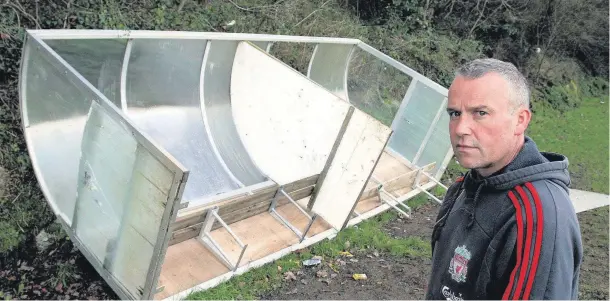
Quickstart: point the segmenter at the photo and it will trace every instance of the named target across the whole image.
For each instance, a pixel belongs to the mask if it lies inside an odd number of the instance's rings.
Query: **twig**
[[[323,3],[320,7],[312,12],[303,19],[293,26],[292,28],[294,28],[298,26],[303,22],[316,13],[321,9],[328,3],[332,0],[327,0],[327,1]]]
[[[285,0],[281,0],[272,5],[267,5],[263,6],[253,7],[247,8],[249,7],[243,7],[231,0],[227,0],[237,8],[244,11],[255,12],[261,9],[265,8],[269,8],[277,6],[280,3]]]
[[[19,192],[17,196],[15,197],[11,203],[13,204],[20,196],[22,193],[23,192]]]
[[[19,2],[12,3],[7,0],[4,5],[6,5],[12,7],[20,12],[33,21],[34,21],[38,29],[42,28],[41,27],[39,23],[37,18],[35,18],[30,14],[26,12]]]
[[[67,27],[67,20],[70,14],[70,8],[72,1],[73,0],[69,0],[66,5],[67,7],[68,12],[67,12],[65,17],[64,19],[64,23],[63,28],[66,29]]]

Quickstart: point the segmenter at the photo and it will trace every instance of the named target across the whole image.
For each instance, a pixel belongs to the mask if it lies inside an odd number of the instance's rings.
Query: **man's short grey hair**
[[[527,80],[523,75],[513,64],[492,58],[487,58],[485,59],[478,59],[468,62],[460,67],[456,72],[456,76],[462,76],[468,78],[479,78],[490,72],[495,72],[502,76],[509,84],[512,88],[510,94],[515,105],[519,106],[522,105],[529,109],[530,103],[530,91]]]

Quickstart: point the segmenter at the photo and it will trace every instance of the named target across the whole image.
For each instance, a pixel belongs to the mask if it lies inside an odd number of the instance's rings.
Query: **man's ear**
[[[515,130],[515,135],[520,135],[524,134],[527,129],[528,126],[531,119],[531,111],[528,109],[524,107],[519,107],[517,110],[517,122]]]

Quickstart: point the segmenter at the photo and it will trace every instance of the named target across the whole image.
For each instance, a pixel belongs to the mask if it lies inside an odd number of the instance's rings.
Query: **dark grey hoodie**
[[[540,152],[532,139],[526,136],[523,148],[513,161],[503,169],[484,179],[472,170],[450,187],[440,208],[432,236],[432,269],[425,299],[459,300],[464,299],[577,299],[579,272],[582,259],[582,245],[579,224],[569,194],[568,159],[560,154]]]

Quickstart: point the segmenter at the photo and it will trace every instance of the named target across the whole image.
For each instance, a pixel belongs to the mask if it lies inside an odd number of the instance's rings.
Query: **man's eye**
[[[479,116],[483,116],[487,114],[487,112],[483,111],[477,111],[477,113]]]
[[[455,117],[459,116],[459,112],[453,111],[451,112],[449,112],[449,116],[451,117]]]

